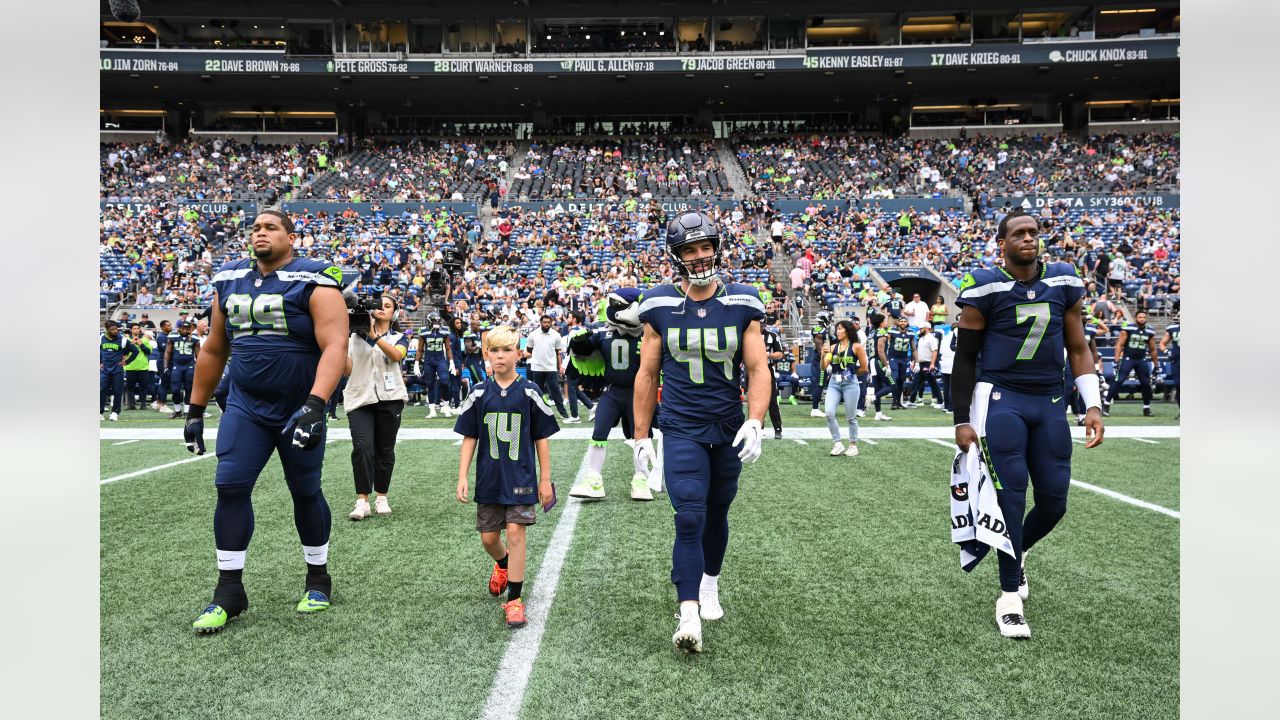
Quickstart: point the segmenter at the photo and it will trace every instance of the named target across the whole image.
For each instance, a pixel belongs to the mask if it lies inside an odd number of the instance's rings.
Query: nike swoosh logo
[[[1052,403],[1056,403],[1060,400],[1062,396],[1056,396],[1058,397],[1053,397],[1051,401]]]

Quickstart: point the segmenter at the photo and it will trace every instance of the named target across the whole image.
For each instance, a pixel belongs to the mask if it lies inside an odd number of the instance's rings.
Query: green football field
[[[256,529],[244,576],[252,607],[216,636],[196,636],[189,625],[209,599],[216,577],[212,533],[214,459],[187,454],[179,441],[181,422],[138,410],[104,426],[101,447],[101,709],[103,718],[649,718],[1143,718],[1178,716],[1179,448],[1175,405],[1156,403],[1156,418],[1142,418],[1136,405],[1117,405],[1105,444],[1088,452],[1077,444],[1068,516],[1030,556],[1028,616],[1034,635],[1027,643],[1004,640],[995,629],[996,562],[989,558],[967,575],[949,538],[949,416],[930,408],[896,411],[892,423],[865,421],[861,457],[828,457],[829,440],[807,405],[783,406],[788,437],[766,441],[762,459],[744,470],[731,515],[731,538],[720,588],[725,619],[704,623],[705,653],[689,657],[671,647],[676,597],[669,580],[673,522],[665,494],[648,504],[629,500],[630,450],[619,440],[610,444],[605,476],[608,499],[584,503],[566,497],[587,446],[583,439],[552,440],[552,466],[562,503],[530,530],[525,596],[531,625],[512,633],[485,585],[491,564],[474,530],[474,507],[453,500],[458,455],[449,420],[419,420],[425,409],[408,408],[391,493],[392,517],[347,521],[354,495],[345,420],[333,424],[323,483],[334,516],[330,558],[334,606],[314,617],[295,614],[304,571],[287,488],[274,458],[255,490]],[[564,436],[590,433],[586,424],[565,427]]]

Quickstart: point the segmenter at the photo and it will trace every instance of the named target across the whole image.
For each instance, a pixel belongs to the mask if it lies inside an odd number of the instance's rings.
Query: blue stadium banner
[[[992,197],[992,207],[999,209],[1007,205],[1028,210],[1050,207],[1060,203],[1065,204],[1067,208],[1098,209],[1117,208],[1125,206],[1141,206],[1171,208],[1180,208],[1180,194],[1171,194],[1148,193],[1150,194],[1068,194],[1038,195],[1022,197]]]
[[[864,70],[910,68],[1077,64],[1179,60],[1181,43],[1177,36],[1118,40],[1064,40],[973,46],[903,46],[860,48],[812,48],[795,55],[733,55],[709,54],[681,57],[544,58],[354,59],[314,57],[290,58],[281,50],[180,51],[160,49],[100,49],[100,72],[288,75],[311,74],[368,75],[609,74],[698,73]]]
[[[194,208],[203,215],[209,214],[219,216],[237,212],[243,210],[247,218],[256,215],[257,203],[250,201],[219,201],[181,200],[164,202],[150,201],[133,201],[121,199],[122,200],[100,200],[100,210],[115,209],[122,209],[129,210],[135,213],[148,212],[158,209],[165,209],[176,206],[183,208]]]
[[[615,205],[621,209],[626,200],[614,203],[584,199],[580,200],[518,201],[504,202],[503,207],[515,207],[539,210],[554,210],[558,212],[583,213],[595,213],[608,211],[610,205]],[[686,210],[699,210],[710,204],[725,209],[731,209],[737,206],[738,200],[713,200],[688,198],[663,200],[658,201],[663,211],[667,213],[682,212]]]
[[[963,199],[956,197],[904,197],[900,198],[875,198],[856,200],[853,204],[859,209],[871,211],[878,208],[882,211],[895,212],[903,209],[914,208],[921,210],[937,209],[942,210],[959,209],[963,207]],[[848,200],[840,199],[815,200],[809,199],[777,199],[770,202],[771,206],[782,213],[801,213],[810,206],[824,206],[828,208],[844,210],[851,204]]]
[[[441,210],[445,210],[462,215],[476,215],[477,209],[476,203],[460,202],[379,202],[382,213],[387,216],[398,215],[406,211],[413,213],[435,212]],[[340,214],[349,208],[363,216],[374,214],[373,202],[295,201],[282,203],[286,212],[309,213],[327,212],[331,215]]]

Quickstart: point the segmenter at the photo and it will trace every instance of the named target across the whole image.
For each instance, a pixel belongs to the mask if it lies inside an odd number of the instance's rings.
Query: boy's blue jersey
[[[1175,361],[1180,361],[1180,323],[1173,323],[1165,328],[1170,337],[1170,342],[1167,348],[1170,360]]]
[[[419,335],[424,344],[424,357],[421,359],[425,362],[437,362],[443,360],[445,356],[445,347],[450,338],[450,333],[442,329],[428,328]]]
[[[525,505],[537,503],[538,465],[534,444],[538,440],[549,437],[560,430],[552,408],[543,400],[541,391],[534,383],[518,376],[505,390],[492,379],[476,384],[461,408],[453,430],[464,437],[476,438],[476,470],[473,496],[474,502],[506,505]]]
[[[1005,386],[1013,390],[1031,394],[1061,393],[1065,361],[1064,317],[1067,310],[1079,303],[1084,294],[1083,282],[1072,265],[1060,262],[1041,264],[1041,272],[1029,282],[1018,282],[1002,268],[983,268],[963,276],[957,305],[974,307],[987,319],[979,359],[979,381]]]
[[[105,367],[102,369],[110,369],[114,366],[120,366],[126,343],[126,337],[122,332],[113,340],[109,338],[104,333],[100,337],[100,363]]]
[[[229,410],[237,410],[263,424],[282,425],[295,410],[304,403],[313,383],[320,354],[309,306],[311,292],[317,287],[340,288],[341,270],[327,262],[295,257],[289,263],[264,277],[258,274],[255,260],[247,258],[230,261],[213,277],[219,305],[225,314],[225,329],[231,345]]]
[[[1128,324],[1123,329],[1126,334],[1126,342],[1123,351],[1124,357],[1132,359],[1143,359],[1148,351],[1149,340],[1155,335],[1154,331],[1149,326],[1139,327],[1135,324]]]
[[[195,335],[182,336],[181,334],[177,334],[169,341],[173,344],[173,349],[170,357],[171,365],[180,366],[185,366],[190,365],[195,361],[196,349],[199,341]]]
[[[886,353],[889,359],[896,360],[910,360],[912,351],[916,338],[908,331],[904,331],[894,328],[886,333],[888,340],[886,343]]]
[[[659,424],[662,431],[713,444],[729,442],[743,421],[741,390],[742,339],[752,322],[764,322],[764,306],[755,288],[741,283],[725,283],[720,286],[713,297],[703,301],[688,299],[681,288],[671,284],[658,285],[647,290],[641,295],[639,319],[650,326],[662,340],[662,400]]]

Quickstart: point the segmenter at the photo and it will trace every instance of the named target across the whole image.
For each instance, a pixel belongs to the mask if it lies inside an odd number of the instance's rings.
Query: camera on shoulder
[[[350,331],[358,336],[363,337],[368,333],[372,320],[371,312],[381,309],[382,305],[381,293],[364,295],[358,295],[353,292],[344,292],[344,301],[347,308]]]

